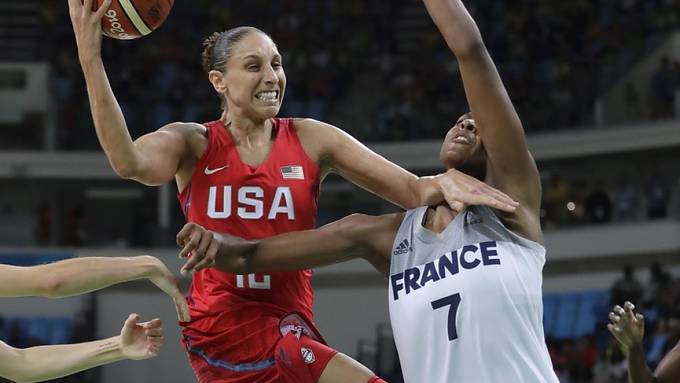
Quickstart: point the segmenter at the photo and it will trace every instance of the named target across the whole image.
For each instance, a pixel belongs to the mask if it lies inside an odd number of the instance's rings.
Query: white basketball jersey
[[[422,222],[427,206],[407,211],[396,237],[392,251],[390,275],[389,304],[391,323],[406,383],[535,383],[542,382],[558,383],[545,342],[542,320],[542,269],[545,262],[545,249],[539,244],[521,237],[509,231],[491,209],[474,205],[456,216],[444,231],[438,234],[423,227]]]

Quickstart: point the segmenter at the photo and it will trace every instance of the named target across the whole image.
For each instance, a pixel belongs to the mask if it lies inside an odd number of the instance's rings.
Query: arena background
[[[604,328],[610,302],[633,299],[647,317],[646,356],[652,367],[680,335],[680,69],[680,2],[676,0],[471,0],[465,1],[478,24],[527,131],[529,145],[542,173],[544,194],[542,215],[548,252],[544,276],[544,323],[553,362],[562,382],[625,382],[625,363]],[[283,55],[289,84],[281,116],[309,116],[338,125],[381,154],[422,176],[441,171],[437,158],[440,138],[467,106],[455,62],[418,0],[327,0],[179,0],[165,24],[150,36],[134,41],[104,40],[104,57],[110,78],[134,138],[172,121],[206,121],[218,118],[219,102],[200,67],[201,40],[209,33],[240,25],[254,25],[271,34]],[[171,185],[152,189],[114,176],[96,141],[65,1],[37,0],[2,0],[0,10],[0,262],[29,265],[73,256],[151,254],[162,258],[176,273],[179,268],[173,237],[184,222]],[[170,300],[147,283],[131,283],[68,300],[2,299],[0,338],[15,346],[87,340],[116,334],[128,312],[160,317],[166,322],[167,343],[159,358],[143,362],[122,362],[60,380],[67,382],[195,382],[179,342],[179,332]],[[366,264],[359,261],[316,270],[316,320],[329,343],[379,372],[392,383],[401,381],[387,318],[386,282]],[[322,187],[318,221],[319,225],[353,212],[379,214],[396,208],[333,176]],[[626,265],[633,269],[628,279],[623,278]]]

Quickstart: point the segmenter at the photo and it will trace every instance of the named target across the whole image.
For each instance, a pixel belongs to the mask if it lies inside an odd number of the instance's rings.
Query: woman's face
[[[280,110],[285,92],[286,78],[282,63],[282,58],[274,42],[267,36],[258,32],[251,32],[244,36],[233,48],[231,56],[226,64],[222,79],[217,83],[222,87],[217,91],[222,91],[227,101],[227,109],[236,113],[253,119],[264,120],[276,116]]]
[[[472,118],[471,112],[460,117],[452,128],[448,131],[441,148],[440,153],[440,160],[447,169],[455,168],[469,175],[483,174],[486,164],[486,153],[480,138],[477,133],[475,122]]]

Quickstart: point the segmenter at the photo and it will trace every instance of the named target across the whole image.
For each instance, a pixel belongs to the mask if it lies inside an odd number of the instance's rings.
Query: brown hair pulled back
[[[203,43],[204,48],[201,59],[203,68],[207,73],[213,70],[224,72],[226,68],[226,64],[231,57],[233,52],[233,47],[247,35],[252,32],[258,32],[269,36],[258,28],[247,26],[240,26],[221,32],[215,32],[205,39]],[[223,95],[220,95],[222,105],[222,109],[226,109],[226,100]]]

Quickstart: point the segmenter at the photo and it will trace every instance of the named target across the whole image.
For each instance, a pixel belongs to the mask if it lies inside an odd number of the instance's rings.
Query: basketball
[[[127,40],[139,38],[149,34],[156,29],[164,22],[171,10],[174,4],[174,0],[113,0],[109,8],[104,15],[102,22],[103,34],[114,39]],[[101,5],[104,0],[98,0],[96,4]]]

